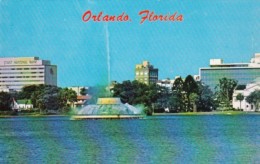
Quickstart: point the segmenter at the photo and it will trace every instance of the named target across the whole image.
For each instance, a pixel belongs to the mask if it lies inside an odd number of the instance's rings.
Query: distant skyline
[[[22,1],[14,0],[0,0],[0,57],[12,57],[37,56],[45,60],[49,60],[58,67],[58,85],[62,87],[79,85],[90,86],[107,83],[109,68],[111,79],[121,82],[125,80],[134,80],[134,73],[135,65],[147,59],[155,67],[159,69],[159,79],[172,78],[179,75],[185,78],[188,74],[197,75],[200,67],[208,67],[210,59],[222,58],[225,63],[236,62],[249,62],[253,55],[260,52],[260,31],[259,10],[260,2],[256,0],[238,0],[234,2],[224,0],[212,1],[199,0],[195,1],[189,0],[127,0],[123,1],[117,0],[106,1],[102,0],[67,1],[57,0],[51,1],[39,0],[35,1],[31,0]],[[142,10],[149,10],[159,14],[172,14],[176,12],[183,15],[184,20],[180,22],[145,22],[141,25],[138,13]],[[106,14],[114,15],[127,14],[131,17],[132,22],[82,22],[82,14],[89,9],[94,15],[102,11]],[[108,69],[107,59],[111,61]]]

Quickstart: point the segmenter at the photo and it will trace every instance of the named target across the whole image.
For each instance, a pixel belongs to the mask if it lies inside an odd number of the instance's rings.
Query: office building
[[[29,85],[38,84],[55,85],[56,87],[57,83],[57,66],[55,65],[51,65],[51,62],[47,60],[41,60],[37,57],[11,57],[9,58],[0,58],[0,91],[21,91],[22,87]]]
[[[150,64],[149,61],[143,61],[143,63],[141,64],[137,64],[135,68],[135,80],[136,80],[143,83],[148,84],[156,83],[158,80],[158,69],[153,67],[154,66]]]
[[[219,79],[226,77],[227,78],[237,80],[238,84],[241,85],[245,85],[251,82],[258,77],[260,77],[260,53],[256,53],[254,57],[251,59],[250,63],[223,63],[223,59],[211,59],[210,62],[210,67],[206,68],[200,68],[200,77],[202,82],[210,87],[212,91],[215,91],[215,86],[219,83]]]

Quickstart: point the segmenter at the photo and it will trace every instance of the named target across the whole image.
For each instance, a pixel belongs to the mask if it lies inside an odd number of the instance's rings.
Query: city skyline
[[[104,1],[84,1],[64,2],[59,0],[52,2],[40,0],[36,1],[15,2],[11,1],[0,1],[1,10],[0,51],[0,57],[11,57],[36,56],[42,59],[49,60],[58,67],[58,85],[63,87],[76,85],[91,86],[99,84],[107,84],[108,75],[107,70],[111,72],[111,80],[121,81],[126,80],[135,80],[135,65],[144,60],[150,61],[159,71],[159,79],[172,78],[179,75],[185,78],[188,74],[197,75],[200,67],[208,67],[210,59],[223,58],[227,63],[242,62],[248,62],[255,53],[260,52],[260,37],[259,22],[257,18],[259,2],[255,0],[249,3],[242,0],[232,2],[220,1],[216,2],[192,1],[149,1],[141,0],[137,2],[113,0],[108,2]],[[97,14],[101,11],[107,14],[119,15],[123,12],[131,16],[132,22],[82,22],[82,16],[88,9]],[[145,22],[140,24],[139,12],[145,9],[161,14],[176,13],[183,14],[183,22]],[[109,69],[107,60],[110,60]]]

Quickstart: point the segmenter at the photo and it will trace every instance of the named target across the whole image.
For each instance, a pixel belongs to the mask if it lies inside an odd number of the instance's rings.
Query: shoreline
[[[192,116],[209,115],[260,115],[260,112],[252,112],[234,111],[214,111],[212,112],[194,112],[176,113],[152,113],[154,114],[150,116]],[[20,114],[16,115],[0,115],[0,118],[7,118],[24,117],[68,117],[75,116],[77,115],[69,114],[54,114],[50,115],[40,114]],[[148,117],[150,117],[149,115]]]
[[[54,115],[48,115],[34,114],[28,114],[30,115],[24,114],[20,114],[16,115],[0,115],[0,118],[9,118],[24,117],[70,117],[71,115],[60,114]]]
[[[252,112],[236,111],[213,111],[211,112],[190,112],[174,113],[153,113],[152,117],[153,116],[188,116],[205,115],[245,115],[249,114],[256,115],[260,115],[260,112]]]

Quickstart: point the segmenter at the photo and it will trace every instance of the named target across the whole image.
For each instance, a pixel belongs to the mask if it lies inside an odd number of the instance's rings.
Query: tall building
[[[51,62],[47,60],[41,60],[37,57],[12,57],[10,58],[0,58],[0,91],[20,91],[24,85],[25,86],[35,84],[57,85],[57,66],[55,65],[51,65]]]
[[[239,85],[245,85],[253,81],[257,78],[260,77],[260,53],[256,53],[254,57],[251,59],[250,63],[223,63],[223,59],[211,59],[210,62],[210,67],[206,68],[200,68],[200,77],[202,82],[210,87],[213,92],[215,90],[215,86],[219,83],[219,79],[226,77],[226,78],[233,79],[237,80]]]
[[[135,68],[135,80],[136,80],[143,83],[148,84],[156,83],[158,80],[158,69],[153,67],[153,65],[150,65],[149,61],[143,61],[143,63],[141,64],[137,64]]]

